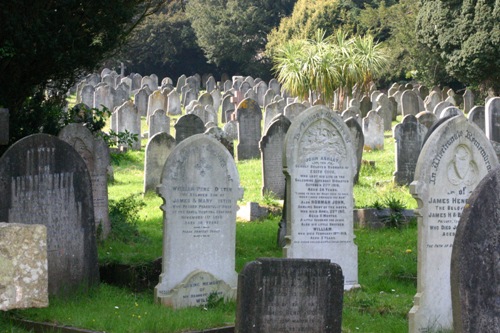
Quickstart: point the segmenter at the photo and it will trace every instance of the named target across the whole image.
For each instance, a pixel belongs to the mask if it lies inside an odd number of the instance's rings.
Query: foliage
[[[277,26],[281,18],[291,13],[295,0],[284,0],[280,1],[266,0],[190,0],[186,7],[186,13],[190,19],[197,38],[197,42],[204,51],[208,60],[216,65],[220,70],[234,73],[239,72],[253,73],[252,75],[265,77],[266,72],[269,68],[269,62],[262,54],[267,41],[267,34],[273,27]]]
[[[43,121],[48,118],[31,111],[34,100],[41,105],[53,102],[40,98],[55,99],[57,104],[63,101],[63,95],[84,72],[94,70],[102,59],[110,56],[121,44],[135,25],[157,8],[159,0],[80,1],[74,0],[37,1],[15,0],[4,0],[0,7],[0,20],[2,24],[0,35],[0,105],[10,110],[10,132],[18,138],[21,132],[29,134],[42,130],[48,132],[48,124]]]
[[[417,20],[417,40],[421,43],[427,45],[433,54],[439,55],[445,64],[446,73],[467,85],[480,86],[484,92],[491,87],[498,91],[500,87],[500,26],[500,3],[494,0],[482,1],[473,0],[455,1],[444,1],[435,0],[431,1],[421,1],[421,5]]]
[[[349,38],[346,33],[339,29],[333,36],[325,37],[325,31],[318,30],[314,39],[294,39],[285,43],[275,51],[273,59],[274,69],[277,74],[277,78],[282,84],[283,88],[292,94],[304,99],[308,99],[311,92],[316,92],[325,103],[333,103],[334,93],[338,88],[341,96],[340,106],[342,103],[342,99],[351,94],[354,86],[357,82],[361,89],[366,91],[374,76],[382,70],[387,62],[386,51],[368,35],[363,37],[357,36]]]
[[[118,240],[127,243],[136,242],[141,240],[141,236],[138,229],[139,216],[139,212],[145,205],[144,201],[139,200],[137,195],[133,195],[133,194],[116,201],[114,200],[109,200],[109,215],[111,223],[111,231],[108,237],[111,240]]]

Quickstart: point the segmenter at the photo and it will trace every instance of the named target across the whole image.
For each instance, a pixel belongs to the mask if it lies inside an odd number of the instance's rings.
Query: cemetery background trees
[[[42,1],[4,0],[0,6],[0,19],[2,26],[0,34],[0,105],[10,110],[10,133],[16,137],[11,140],[33,133],[43,131],[47,132],[43,117],[38,112],[49,113],[59,111],[66,91],[82,73],[94,70],[99,63],[115,51],[138,22],[155,10],[161,1],[157,0],[119,0],[110,2],[96,1],[57,0],[48,2]],[[53,101],[46,110],[41,103],[47,103],[45,96],[45,88],[50,88],[49,96]],[[35,104],[40,109],[34,110],[29,104]],[[26,107],[22,110],[23,102]]]
[[[421,1],[421,6],[417,20],[417,40],[428,46],[433,53],[439,55],[445,64],[445,68],[447,73],[467,85],[474,85],[484,91],[492,87],[498,92],[500,84],[500,3],[494,0],[480,1],[473,0],[457,1],[435,1]]]

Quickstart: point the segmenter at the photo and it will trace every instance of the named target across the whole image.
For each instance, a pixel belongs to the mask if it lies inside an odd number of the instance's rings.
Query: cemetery
[[[470,90],[461,95],[435,87],[425,94],[424,86],[397,84],[386,90],[372,85],[368,95],[358,91],[343,101],[336,99],[333,105],[292,97],[275,81],[236,75],[222,83],[211,76],[182,76],[176,81],[132,73],[124,78],[108,68],[81,80],[68,98],[70,104],[97,111],[105,105],[112,113],[102,130],[129,134],[138,140],[107,142],[80,123],[69,123],[58,135],[34,134],[17,141],[0,157],[0,188],[4,198],[0,204],[0,332],[39,332],[45,329],[94,332],[497,332],[500,326],[498,312],[499,245],[497,208],[500,142],[497,131],[500,97],[488,97],[484,107],[470,105]]]

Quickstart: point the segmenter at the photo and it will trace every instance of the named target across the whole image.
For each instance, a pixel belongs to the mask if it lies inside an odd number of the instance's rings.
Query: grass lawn
[[[147,332],[179,332],[225,326],[234,324],[235,302],[180,310],[173,310],[154,304],[153,291],[138,292],[103,284],[91,291],[66,299],[50,298],[50,307],[42,309],[14,310],[0,314],[0,333],[15,332],[27,332],[12,325],[11,316],[61,324],[100,331],[120,333]],[[415,222],[398,229],[387,228],[378,230],[359,229],[355,230],[359,264],[359,282],[362,288],[344,293],[343,332],[393,332],[398,333],[408,331],[407,314],[412,306],[412,300],[416,291],[417,259],[416,252],[417,228]],[[122,263],[141,265],[162,256],[162,199],[155,194],[142,195],[144,148],[140,151],[126,153],[114,163],[115,180],[109,184],[109,197],[115,205],[124,205],[122,200],[135,194],[137,213],[133,222],[126,225],[131,237],[109,239],[99,244],[99,263]],[[407,208],[416,208],[416,202],[408,192],[408,188],[392,185],[392,175],[394,168],[394,140],[387,131],[384,150],[364,153],[363,160],[376,161],[374,166],[364,164],[361,170],[359,184],[354,186],[355,207],[371,207],[390,199],[400,200]],[[282,250],[276,243],[279,215],[271,215],[257,222],[237,222],[236,239],[236,271],[240,272],[246,263],[260,257],[282,257]],[[280,202],[269,196],[261,197],[262,180],[260,160],[237,162],[241,185],[246,190],[240,205],[253,200],[263,205],[280,206]]]

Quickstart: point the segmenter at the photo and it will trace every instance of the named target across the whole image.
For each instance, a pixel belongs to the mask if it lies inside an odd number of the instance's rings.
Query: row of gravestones
[[[154,293],[159,301],[174,307],[199,304],[213,291],[227,297],[234,297],[236,282],[234,267],[235,218],[237,203],[242,194],[234,161],[226,149],[215,140],[204,135],[195,135],[179,143],[166,160],[158,193],[164,198],[165,223],[163,271]],[[0,164],[2,191],[7,199],[0,206],[3,221],[30,223],[44,222],[47,227],[47,243],[49,282],[49,292],[57,294],[85,283],[95,284],[98,280],[92,193],[92,183],[83,157],[69,144],[47,135],[40,134],[25,138],[14,145],[3,155]],[[337,114],[322,106],[316,106],[299,115],[290,126],[285,137],[283,167],[286,177],[288,191],[286,199],[287,231],[285,254],[287,258],[327,259],[341,266],[344,277],[344,289],[357,286],[357,248],[353,241],[352,204],[353,175],[356,169],[356,161],[349,129]],[[450,274],[451,250],[458,220],[468,198],[481,179],[498,165],[497,157],[484,133],[461,116],[446,120],[434,130],[425,143],[419,158],[411,191],[419,202],[419,264],[416,303],[410,314],[410,329],[415,332],[427,328],[430,322],[444,329],[451,326],[451,307]],[[498,230],[485,228],[489,242],[481,253],[483,262],[490,260],[496,269],[485,273],[489,279],[496,279],[497,247]],[[275,295],[268,299],[275,307],[283,295],[276,278]],[[290,306],[274,309],[276,314],[284,314]],[[495,202],[489,202],[485,210],[493,209]],[[311,312],[319,304],[313,304],[305,313]],[[481,319],[482,326],[488,321]],[[476,205],[483,205],[480,199]]]

